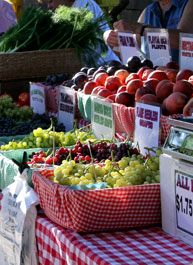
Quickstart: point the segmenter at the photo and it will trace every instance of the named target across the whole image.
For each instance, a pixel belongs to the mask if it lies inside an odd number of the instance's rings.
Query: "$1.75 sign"
[[[177,228],[178,228],[188,233],[189,234],[193,235],[193,176],[190,175],[186,173],[176,170],[175,173],[175,179],[176,199],[176,208]]]

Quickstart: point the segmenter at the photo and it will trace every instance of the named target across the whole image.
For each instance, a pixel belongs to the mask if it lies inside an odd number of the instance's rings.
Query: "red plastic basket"
[[[155,184],[134,186],[96,190],[89,190],[85,191],[81,190],[72,190],[67,186],[63,186],[53,182],[48,178],[53,175],[53,170],[43,170],[41,171],[34,171],[32,177],[34,187],[39,196],[41,209],[43,209],[48,218],[49,218],[56,223],[75,232],[93,232],[131,228],[156,225],[161,223],[160,190],[160,184]]]

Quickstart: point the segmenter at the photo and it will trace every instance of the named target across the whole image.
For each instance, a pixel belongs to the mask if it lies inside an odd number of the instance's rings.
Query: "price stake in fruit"
[[[74,121],[75,107],[75,95],[72,89],[63,86],[59,86],[59,102],[58,117],[58,121],[59,123],[63,123],[66,129],[66,131],[68,131],[72,130],[74,126],[73,121]]]
[[[33,112],[36,113],[40,114],[44,114],[46,110],[45,105],[45,96],[44,87],[40,86],[35,83],[30,82],[30,105],[33,109]]]
[[[147,152],[146,148],[158,147],[159,146],[160,126],[160,107],[142,103],[136,102],[135,111],[135,135],[134,139],[135,143],[139,145],[140,151],[144,156]]]
[[[161,66],[165,66],[171,59],[170,49],[169,40],[168,31],[164,29],[154,29],[146,28],[145,31],[146,38],[148,50],[149,50],[149,58],[153,63],[154,65]]]
[[[188,69],[193,70],[193,34],[181,33],[180,34],[180,48],[179,55],[180,69]]]
[[[114,136],[114,122],[113,117],[112,104],[111,104],[107,102],[103,102],[105,101],[99,98],[93,97],[91,98],[92,106],[91,118],[92,128],[93,132],[96,138],[100,139],[103,138],[111,140]]]
[[[176,170],[175,173],[175,181],[176,201],[176,212],[177,228],[186,232],[192,235],[193,235],[193,176],[188,174],[187,173]]]
[[[138,51],[135,39],[133,33],[128,33],[118,32],[118,37],[120,49],[120,53],[123,64],[125,64],[126,66],[127,62],[128,58],[129,58],[133,56],[139,56],[139,51]]]

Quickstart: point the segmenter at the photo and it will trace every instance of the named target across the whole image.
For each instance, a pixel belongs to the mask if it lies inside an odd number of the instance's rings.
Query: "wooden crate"
[[[35,51],[12,53],[0,53],[0,81],[11,80],[37,78],[41,77],[45,77],[48,75],[54,75],[58,74],[63,73],[73,74],[79,71],[82,66],[81,59],[77,55],[75,49],[69,48],[70,49],[50,50]]]

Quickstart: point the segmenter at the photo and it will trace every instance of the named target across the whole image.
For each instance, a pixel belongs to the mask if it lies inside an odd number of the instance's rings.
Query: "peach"
[[[188,80],[191,75],[193,75],[193,71],[189,69],[183,69],[179,71],[176,77],[176,81],[182,80],[183,79]]]
[[[189,81],[185,80],[180,80],[176,82],[173,88],[173,92],[180,92],[188,96],[189,98],[192,95],[193,91],[193,86]]]
[[[178,63],[174,61],[171,61],[166,64],[166,68],[170,69],[174,69],[178,71],[179,71],[179,64]]]
[[[107,78],[105,82],[105,86],[107,90],[108,89],[111,91],[118,89],[122,84],[122,83],[121,79],[117,76],[111,76],[107,77]]]
[[[140,79],[139,75],[135,73],[130,73],[132,74],[128,74],[130,75],[126,78],[125,83],[126,85],[130,80],[139,79]]]
[[[144,66],[140,68],[137,73],[138,74],[140,79],[142,79],[142,76],[145,70],[148,69],[152,69],[146,66]]]
[[[176,77],[178,73],[178,70],[174,69],[166,69],[165,71],[167,76],[170,81],[175,83],[176,81]]]
[[[127,70],[123,69],[121,69],[117,70],[114,74],[114,76],[115,76],[119,77],[123,84],[124,83],[125,83],[126,78],[129,76],[129,72]]]
[[[89,81],[87,82],[86,82],[83,88],[84,95],[85,94],[91,94],[91,93],[93,90],[97,85],[97,83],[93,81]]]
[[[166,98],[165,106],[167,111],[170,115],[175,114],[179,114],[183,112],[183,109],[187,102],[189,98],[184,94],[180,92],[175,92],[171,94]]]
[[[117,91],[117,93],[124,92],[126,91],[126,85],[122,85],[122,87],[121,85]]]
[[[152,79],[149,79],[145,81],[144,82],[144,86],[150,88],[155,92],[156,87],[157,85],[160,81],[159,80],[155,78],[150,78]]]
[[[94,79],[95,82],[99,85],[104,85],[106,80],[108,76],[108,74],[104,72],[100,72],[102,73],[97,73]]]
[[[116,94],[114,94],[107,96],[107,98],[105,100],[106,102],[115,103],[115,100]]]
[[[105,89],[105,87],[103,86],[98,86],[96,87],[92,90],[91,95],[98,95],[96,94],[100,91],[99,90]]]
[[[157,84],[156,89],[156,96],[162,101],[170,95],[173,91],[174,82],[173,84],[171,81],[167,80],[162,80]]]
[[[118,93],[115,98],[115,103],[122,104],[126,106],[134,106],[134,96],[126,92],[120,92],[122,93]]]
[[[155,70],[149,74],[148,79],[155,78],[159,80],[159,81],[164,80],[168,80],[167,74],[162,70]]]
[[[112,95],[111,91],[107,89],[100,89],[97,94],[97,96],[104,97],[105,98],[111,95]]]
[[[150,68],[149,69],[145,69],[142,75],[142,79],[141,77],[142,80],[147,80],[149,75],[153,72],[154,72],[154,70]]]
[[[154,94],[154,92],[151,88],[147,87],[142,87],[138,88],[135,94],[135,99],[136,101],[140,101],[141,97],[146,94]]]
[[[132,80],[127,83],[126,90],[129,94],[135,94],[136,90],[141,87],[143,87],[143,81],[139,79],[135,79],[133,80]]]
[[[157,96],[153,94],[147,94],[143,95],[139,101],[139,102],[148,104],[155,103],[159,103],[159,100]]]

